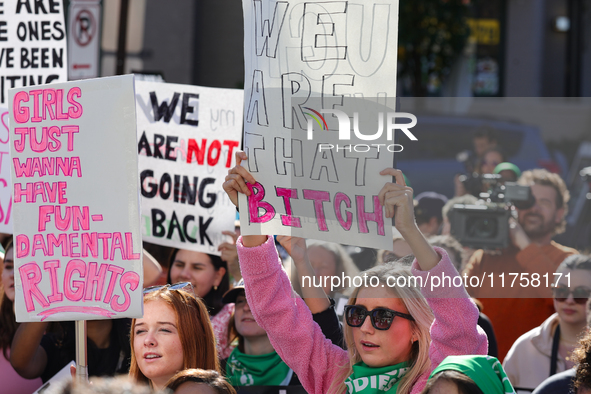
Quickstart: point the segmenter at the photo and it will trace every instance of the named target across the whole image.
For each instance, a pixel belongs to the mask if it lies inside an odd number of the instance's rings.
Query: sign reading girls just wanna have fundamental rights
[[[138,317],[142,315],[142,272],[139,210],[135,99],[133,76],[122,76],[9,90],[10,116],[10,138],[12,165],[16,308],[17,321],[54,321]]]

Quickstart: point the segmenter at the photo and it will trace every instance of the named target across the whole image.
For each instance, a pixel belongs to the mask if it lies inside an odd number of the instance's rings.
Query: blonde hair
[[[409,313],[416,320],[410,324],[417,338],[412,346],[409,361],[409,369],[398,385],[397,393],[409,393],[419,376],[430,370],[429,347],[431,342],[430,329],[434,316],[426,300],[420,291],[420,287],[411,285],[415,283],[409,279],[412,275],[410,267],[400,265],[395,262],[376,266],[361,273],[370,277],[377,277],[379,281],[385,288],[389,288],[393,295],[399,298],[405,305]],[[346,391],[345,379],[352,374],[352,366],[362,360],[356,349],[352,330],[343,317],[344,336],[349,355],[349,363],[341,366],[329,388],[329,393],[337,394]],[[349,305],[355,305],[357,297],[361,288],[355,288],[349,301]],[[390,282],[403,283],[405,280],[408,286],[402,287],[389,287],[387,281],[390,276]],[[365,283],[372,283],[371,280]]]
[[[188,292],[165,287],[159,290],[144,294],[144,303],[152,301],[163,301],[174,311],[176,318],[179,338],[183,349],[183,369],[200,368],[220,372],[220,368],[214,333],[206,306],[199,298]],[[137,319],[133,319],[130,334],[130,342],[132,350],[129,376],[137,382],[150,382],[139,368],[134,350],[135,326]]]

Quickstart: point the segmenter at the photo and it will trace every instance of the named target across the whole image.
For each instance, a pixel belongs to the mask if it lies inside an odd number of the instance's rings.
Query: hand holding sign
[[[280,244],[292,258],[296,264],[301,261],[307,260],[307,250],[305,238],[277,235],[277,240]],[[314,274],[314,271],[311,272]]]
[[[386,210],[386,217],[395,217],[395,226],[410,246],[422,270],[429,270],[436,266],[440,260],[439,256],[427,241],[416,225],[414,214],[413,197],[413,189],[407,186],[401,171],[393,168],[381,170],[380,175],[390,175],[395,177],[396,183],[387,182],[380,191],[378,195],[379,200]]]
[[[240,270],[237,250],[236,243],[237,239],[239,235],[235,232],[231,231],[223,231],[222,234],[226,235],[232,238],[232,242],[224,242],[219,245],[218,249],[221,253],[221,259],[227,263],[229,272],[232,280],[236,283],[242,278]]]
[[[390,175],[395,177],[396,183],[387,182],[380,191],[378,195],[381,204],[385,206],[387,218],[395,217],[395,226],[404,236],[404,230],[408,230],[410,226],[414,225],[413,189],[407,186],[401,171],[393,168],[381,170],[380,175]]]
[[[232,202],[236,206],[238,206],[238,192],[245,194],[246,196],[250,196],[251,192],[246,183],[254,184],[257,182],[254,178],[248,171],[248,170],[240,165],[243,160],[247,160],[247,156],[245,152],[238,151],[236,154],[236,165],[228,171],[223,187]]]
[[[286,236],[277,236],[277,240],[286,250],[292,258],[297,271],[297,279],[292,277],[292,281],[295,280],[299,281],[301,291],[301,295],[309,309],[313,314],[320,313],[327,310],[331,304],[327,295],[322,287],[314,286],[310,286],[310,278],[314,278],[317,275],[309,260],[306,242],[305,238]],[[306,286],[305,276],[308,280],[308,285]]]
[[[231,262],[238,259],[238,256],[236,250],[236,241],[239,235],[235,232],[229,231],[223,231],[222,234],[226,235],[232,238],[232,242],[227,242],[221,243],[217,250],[221,252],[221,259],[227,262]]]

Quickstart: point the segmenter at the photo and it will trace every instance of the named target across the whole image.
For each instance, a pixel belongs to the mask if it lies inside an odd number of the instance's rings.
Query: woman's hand
[[[387,182],[380,191],[378,195],[380,202],[386,209],[386,217],[389,218],[395,217],[395,226],[403,236],[416,228],[414,213],[413,196],[413,189],[407,186],[401,171],[393,168],[389,168],[380,172],[380,175],[390,175],[395,177],[396,183]]]
[[[328,309],[331,304],[327,296],[322,287],[304,286],[304,281],[303,277],[314,278],[316,274],[308,259],[306,243],[304,238],[288,236],[282,236],[278,235],[277,240],[285,249],[292,258],[297,271],[297,278],[291,279],[299,281],[302,293],[302,297],[310,310],[313,314],[322,312]]]
[[[238,193],[242,193],[248,196],[252,195],[246,183],[254,184],[257,182],[252,175],[243,167],[239,164],[244,160],[248,160],[245,152],[237,151],[235,155],[236,161],[236,165],[228,171],[223,187],[233,204],[238,208]],[[254,247],[263,244],[267,239],[267,237],[263,235],[249,235],[241,237],[244,247]]]
[[[224,242],[219,245],[217,250],[221,252],[221,259],[228,263],[238,260],[238,256],[237,252],[236,243],[239,235],[233,231],[222,231],[222,234],[231,237],[232,241],[230,242]]]
[[[230,274],[232,278],[237,283],[241,278],[238,255],[237,251],[236,242],[239,235],[234,231],[223,231],[222,234],[232,237],[232,242],[224,242],[219,245],[218,249],[221,253],[221,259],[227,263]]]
[[[307,250],[306,243],[304,238],[288,236],[278,235],[277,240],[280,244],[292,258],[296,264],[307,260]]]
[[[242,193],[248,196],[252,195],[246,183],[254,184],[256,181],[246,168],[242,167],[240,164],[243,160],[247,160],[246,152],[237,151],[235,155],[236,161],[236,165],[228,171],[228,173],[223,184],[223,189],[228,195],[230,199],[235,206],[238,206],[238,192]]]
[[[412,188],[406,186],[405,180],[401,171],[393,168],[389,168],[380,172],[381,175],[390,175],[395,177],[396,183],[387,182],[381,190],[378,195],[381,204],[385,206],[386,210],[386,217],[390,218],[395,216],[395,226],[409,245],[418,262],[422,271],[430,270],[438,264],[440,257],[426,240],[416,224],[414,215],[413,192]]]

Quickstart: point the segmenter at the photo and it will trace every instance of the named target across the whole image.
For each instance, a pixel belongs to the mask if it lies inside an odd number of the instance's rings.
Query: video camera
[[[484,183],[489,183],[489,193],[480,193],[480,199],[474,204],[455,204],[452,208],[449,216],[451,227],[451,233],[463,246],[480,249],[499,249],[507,247],[510,243],[509,232],[509,219],[512,215],[512,206],[518,209],[529,209],[535,204],[535,199],[529,186],[522,186],[512,182],[501,183],[501,175],[485,174],[476,180],[475,177],[470,178],[474,189],[479,185],[481,190]]]

